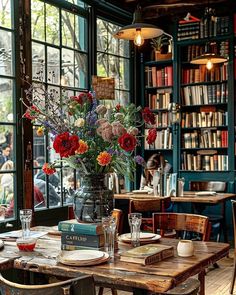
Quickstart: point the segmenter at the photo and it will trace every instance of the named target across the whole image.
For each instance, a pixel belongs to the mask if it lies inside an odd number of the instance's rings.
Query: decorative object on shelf
[[[157,37],[152,39],[150,43],[154,50],[154,58],[156,61],[161,60],[167,60],[172,59],[172,54],[173,50],[172,49],[172,45],[173,37],[170,35],[164,32],[163,34]]]
[[[151,39],[155,37],[157,37],[163,34],[163,30],[151,24],[144,23],[142,17],[141,5],[138,5],[134,13],[133,17],[133,21],[131,25],[128,25],[118,30],[113,36],[116,38],[121,39],[134,40],[134,44],[138,46],[144,45],[143,44],[145,39]]]
[[[168,109],[169,113],[169,122],[172,126],[173,125],[180,122],[181,118],[180,112],[180,108],[179,104],[178,104],[174,102],[170,103],[169,103]]]
[[[133,155],[136,146],[139,145],[139,139],[144,136],[139,134],[139,128],[143,123],[155,125],[155,117],[148,107],[142,109],[131,104],[125,107],[118,104],[113,108],[108,108],[95,98],[95,94],[90,92],[83,92],[75,96],[68,96],[64,92],[61,98],[59,94],[55,89],[46,91],[42,83],[38,83],[33,85],[29,84],[29,88],[26,92],[26,100],[23,102],[27,109],[23,116],[40,125],[36,134],[50,134],[51,145],[60,158],[51,163],[45,163],[42,168],[45,173],[49,175],[55,173],[57,165],[63,163],[77,170],[82,178],[82,186],[78,193],[81,197],[75,197],[75,202],[74,206],[75,214],[78,220],[86,222],[97,221],[101,220],[102,215],[112,210],[111,193],[104,187],[103,183],[105,174],[115,172],[120,175],[126,176],[133,181],[133,174],[136,169],[136,163],[143,165],[146,164],[142,157]],[[156,138],[156,128],[151,128],[147,140],[152,143]],[[81,205],[77,200],[81,200]]]
[[[213,11],[209,6],[209,0],[208,1],[208,5],[206,9],[205,10],[205,14],[207,33],[207,40],[208,38],[206,45],[205,52],[201,55],[194,58],[190,61],[191,64],[204,65],[206,65],[207,70],[211,70],[212,69],[214,64],[217,64],[226,62],[228,60],[225,57],[212,52],[211,51],[210,46],[211,48],[210,35],[210,24],[211,20],[214,15]]]

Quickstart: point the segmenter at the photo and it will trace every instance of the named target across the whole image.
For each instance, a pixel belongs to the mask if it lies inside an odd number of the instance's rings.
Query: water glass
[[[105,250],[109,255],[112,258],[114,258],[114,245],[116,230],[116,220],[113,216],[109,216],[107,217],[103,217],[102,220],[102,224],[104,233],[105,241]]]
[[[131,213],[127,215],[129,216],[128,217],[129,223],[131,235],[131,243],[133,247],[136,247],[140,246],[140,229],[142,218],[142,214],[140,213]]]
[[[24,209],[20,210],[20,219],[22,227],[22,239],[26,239],[30,237],[30,226],[32,218],[32,209]]]

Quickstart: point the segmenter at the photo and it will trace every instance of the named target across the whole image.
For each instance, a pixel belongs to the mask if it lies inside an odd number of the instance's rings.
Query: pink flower
[[[109,142],[112,140],[113,135],[112,131],[112,127],[110,123],[106,122],[102,124],[97,128],[97,134],[101,136],[102,137],[104,141]]]
[[[111,124],[112,126],[112,132],[114,136],[118,136],[119,137],[126,133],[126,129],[124,127],[120,122],[116,121]]]
[[[129,127],[127,131],[128,133],[134,136],[137,136],[139,132],[138,128],[134,127]]]

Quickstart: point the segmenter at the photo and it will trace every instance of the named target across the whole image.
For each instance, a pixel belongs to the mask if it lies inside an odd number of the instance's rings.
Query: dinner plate
[[[57,258],[57,261],[65,265],[74,266],[88,266],[101,264],[107,262],[109,259],[110,258],[108,253],[100,251],[96,251],[102,253],[102,257],[94,260],[76,260],[64,260],[62,252]],[[73,252],[71,251],[61,251],[64,252]],[[80,251],[88,251],[86,250],[77,250]]]
[[[154,237],[155,237],[156,234],[152,233],[144,232],[140,232],[140,240],[143,239],[150,239]],[[128,233],[123,235],[124,236],[123,238],[131,240],[131,233]]]
[[[216,195],[216,192],[214,191],[202,191],[198,192],[195,192],[195,195],[200,196],[212,196]]]
[[[104,253],[106,252],[95,250],[74,250],[72,251],[62,251],[60,255],[63,260],[63,261],[74,262],[78,263],[77,262],[81,263],[91,261],[95,261],[100,259],[104,257]]]
[[[161,237],[161,236],[157,234],[153,234],[155,235],[151,238],[148,238],[140,239],[140,244],[150,243],[158,241]],[[126,243],[130,243],[131,241],[130,234],[123,234],[119,236],[119,241]]]

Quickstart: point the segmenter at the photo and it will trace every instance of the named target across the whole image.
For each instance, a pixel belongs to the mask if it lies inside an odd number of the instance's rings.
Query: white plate
[[[157,234],[152,234],[154,235],[152,238],[148,238],[140,239],[140,243],[142,244],[147,243],[151,243],[156,241],[160,239],[161,237],[161,236]],[[124,234],[119,236],[119,240],[122,242],[129,243],[131,242],[130,234]]]
[[[216,192],[214,191],[202,191],[198,192],[195,192],[195,195],[200,196],[211,196],[216,195]]]
[[[71,251],[62,251],[60,255],[63,261],[72,262],[82,262],[95,261],[100,259],[103,257],[105,252],[101,251],[93,250],[75,250]]]
[[[149,190],[133,190],[132,193],[137,194],[148,194],[149,192]]]
[[[82,260],[81,261],[65,260],[63,259],[63,255],[60,254],[57,258],[57,261],[65,265],[74,266],[86,266],[97,265],[105,262],[109,260],[109,254],[105,252],[99,251],[100,252],[103,254],[101,258],[93,260],[86,260],[88,261]],[[80,251],[91,251],[89,250],[77,250]],[[69,252],[74,252],[72,251],[66,251]],[[76,249],[75,251],[77,251]],[[65,252],[64,250],[63,252]]]
[[[140,232],[140,240],[143,239],[151,239],[156,236],[154,235],[156,234],[145,232]],[[131,240],[131,233],[126,233],[128,234],[124,234],[123,236],[126,240],[127,239]]]

